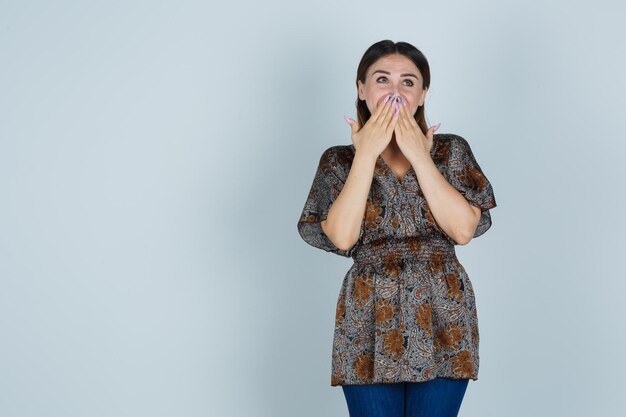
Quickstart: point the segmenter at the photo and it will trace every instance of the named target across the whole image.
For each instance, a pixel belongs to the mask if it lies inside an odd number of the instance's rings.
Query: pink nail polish
[[[347,116],[344,115],[343,117],[346,122],[350,125],[351,125],[351,123]]]

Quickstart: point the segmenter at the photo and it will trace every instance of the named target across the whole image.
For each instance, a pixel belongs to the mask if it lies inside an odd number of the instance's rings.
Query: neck
[[[387,146],[383,152],[384,153],[389,156],[392,157],[398,156],[402,153],[396,141],[395,134],[395,132],[394,132],[390,141]]]

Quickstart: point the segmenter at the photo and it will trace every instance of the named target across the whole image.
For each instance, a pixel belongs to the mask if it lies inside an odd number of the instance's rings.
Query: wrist
[[[367,152],[363,150],[356,150],[355,153],[354,160],[357,161],[363,161],[364,163],[368,163],[375,164],[376,161],[378,157],[378,155],[373,154],[369,152]]]
[[[421,152],[413,157],[410,161],[411,165],[414,167],[430,162],[433,162],[431,155],[427,152]]]

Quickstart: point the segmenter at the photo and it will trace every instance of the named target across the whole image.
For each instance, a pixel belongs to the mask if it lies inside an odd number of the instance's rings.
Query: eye
[[[383,79],[386,80],[387,80],[387,78],[383,76],[382,76],[377,79],[377,82]],[[411,80],[408,79],[404,81],[408,81],[410,83],[409,86],[414,86],[414,84]]]

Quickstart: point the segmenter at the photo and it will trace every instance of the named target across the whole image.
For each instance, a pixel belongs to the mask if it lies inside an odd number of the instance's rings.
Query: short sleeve
[[[450,140],[450,152],[448,162],[448,179],[451,185],[463,195],[469,203],[481,209],[481,217],[473,237],[477,237],[483,234],[491,227],[492,222],[489,209],[496,207],[496,202],[492,187],[489,181],[481,169],[475,158],[468,142],[462,137],[454,134]]]
[[[338,147],[329,147],[321,156],[315,176],[302,212],[298,221],[297,226],[299,233],[303,240],[314,247],[346,257],[351,257],[356,244],[350,250],[342,250],[336,247],[324,232],[321,226],[321,221],[326,219],[331,206],[339,195],[345,182],[344,174],[345,170],[341,169],[337,164],[336,151]],[[361,235],[363,230],[362,226]]]

